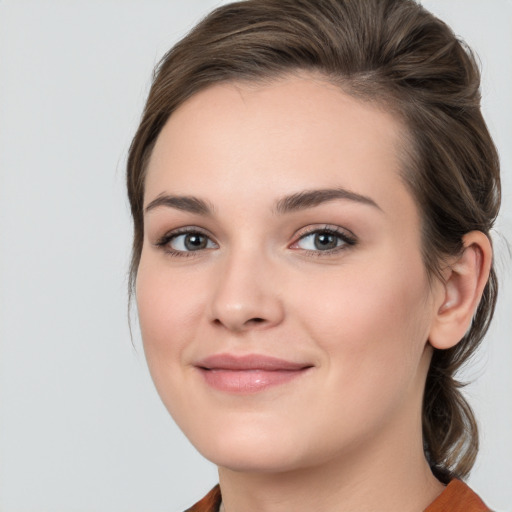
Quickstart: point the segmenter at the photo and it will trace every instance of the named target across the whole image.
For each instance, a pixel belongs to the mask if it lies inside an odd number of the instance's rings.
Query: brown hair
[[[348,93],[365,100],[375,101],[396,113],[405,125],[408,139],[403,142],[407,159],[402,176],[417,201],[422,215],[423,257],[429,276],[438,275],[444,257],[461,253],[463,234],[477,229],[488,235],[498,213],[500,200],[499,162],[496,150],[480,111],[480,75],[472,53],[445,24],[412,0],[247,0],[217,8],[165,55],[157,68],[141,122],[130,147],[127,169],[128,192],[134,224],[133,252],[130,273],[130,292],[134,285],[143,243],[143,201],[146,164],[158,135],[172,112],[189,97],[214,83],[243,80],[258,81],[275,78],[297,70],[317,71]],[[486,332],[493,314],[497,295],[497,278],[493,267],[470,329],[453,349],[434,352],[426,383],[423,407],[423,433],[425,454],[436,476],[442,480],[467,476],[474,462],[478,448],[478,433],[474,414],[459,390],[462,384],[453,377],[474,352]]]

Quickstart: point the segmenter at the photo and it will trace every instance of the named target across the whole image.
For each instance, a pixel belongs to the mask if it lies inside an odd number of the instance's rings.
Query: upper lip
[[[212,370],[222,370],[241,371],[246,370],[283,371],[296,371],[308,368],[313,364],[293,362],[270,356],[255,354],[242,355],[224,354],[217,354],[205,358],[197,362],[195,366],[203,369]]]

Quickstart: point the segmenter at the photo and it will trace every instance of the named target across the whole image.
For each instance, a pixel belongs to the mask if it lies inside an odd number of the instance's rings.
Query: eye
[[[186,255],[186,253],[195,252],[213,248],[217,248],[217,244],[209,237],[204,233],[194,230],[186,230],[188,231],[176,232],[172,232],[166,235],[156,243],[157,246],[165,248],[167,252],[173,255]]]
[[[323,228],[308,232],[308,233],[300,237],[298,241],[293,244],[291,248],[298,248],[306,251],[323,252],[330,252],[343,249],[349,246],[353,246],[356,242],[355,238],[336,228]]]

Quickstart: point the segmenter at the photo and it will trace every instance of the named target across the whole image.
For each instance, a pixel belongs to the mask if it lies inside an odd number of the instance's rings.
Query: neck
[[[444,487],[432,474],[423,454],[420,414],[416,414],[414,427],[406,422],[395,422],[386,428],[374,439],[361,446],[332,457],[329,461],[305,468],[275,473],[263,473],[234,471],[227,468],[218,468],[225,512],[309,512],[313,509],[317,512],[354,512],[363,510],[367,512],[384,512],[388,511],[417,512],[424,510],[442,491]]]

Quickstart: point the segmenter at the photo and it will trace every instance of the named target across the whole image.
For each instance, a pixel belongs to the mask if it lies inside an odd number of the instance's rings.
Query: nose
[[[211,301],[211,318],[213,323],[234,332],[241,332],[256,329],[264,329],[278,325],[284,320],[284,308],[275,269],[270,261],[264,259],[261,255],[252,255],[245,253],[231,256],[225,260],[217,276],[216,285]]]

